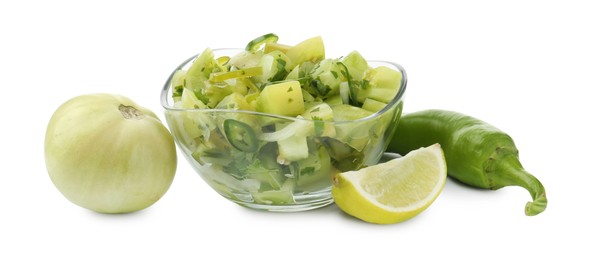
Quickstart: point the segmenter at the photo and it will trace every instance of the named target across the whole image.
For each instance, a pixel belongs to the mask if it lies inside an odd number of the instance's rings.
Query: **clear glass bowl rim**
[[[246,110],[218,109],[202,109],[196,108],[192,109],[186,108],[176,108],[168,102],[170,101],[169,96],[170,84],[174,74],[178,70],[184,68],[189,63],[198,57],[200,53],[187,59],[174,69],[168,78],[161,92],[160,99],[161,104],[166,111],[199,111],[205,113],[241,113],[269,117],[279,118],[287,120],[300,120],[313,121],[310,119],[298,118],[294,117],[271,114],[261,112]],[[382,109],[366,117],[354,120],[342,121],[334,121],[333,123],[359,122],[360,121],[370,120],[377,117],[394,107],[401,101],[402,101],[405,94],[407,83],[407,75],[405,69],[400,65],[393,62],[381,60],[367,60],[368,64],[377,63],[386,64],[395,68],[400,72],[402,76],[399,90],[395,97]],[[211,50],[215,53],[229,51],[237,52],[245,50],[238,48],[219,48]]]

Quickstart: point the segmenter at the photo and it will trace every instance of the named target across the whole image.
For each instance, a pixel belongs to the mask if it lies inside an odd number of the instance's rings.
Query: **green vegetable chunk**
[[[299,81],[289,81],[281,83],[266,86],[261,92],[257,104],[262,112],[273,114],[288,116],[296,116],[303,113],[305,111],[302,91]]]
[[[324,59],[325,55],[325,50],[323,41],[321,37],[317,36],[303,41],[292,47],[287,50],[286,54],[292,62],[292,65],[295,66],[307,61],[312,62],[316,62]]]
[[[425,147],[438,142],[443,148],[448,168],[448,175],[464,183],[474,187],[495,190],[507,186],[520,186],[528,190],[534,201],[526,203],[525,214],[529,216],[536,215],[544,211],[547,205],[546,191],[540,181],[524,169],[519,160],[518,151],[512,138],[508,135],[495,127],[475,118],[455,112],[442,110],[426,110],[403,115],[387,151],[403,154],[420,147]]]

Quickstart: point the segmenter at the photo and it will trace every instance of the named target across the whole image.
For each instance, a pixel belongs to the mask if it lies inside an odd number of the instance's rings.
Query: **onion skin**
[[[76,97],[67,101],[56,110],[50,120],[46,131],[45,142],[45,161],[48,173],[54,185],[71,202],[82,207],[101,213],[129,213],[147,208],[160,199],[168,190],[174,178],[177,165],[176,147],[171,134],[154,113],[138,105],[126,97],[110,94],[89,94]]]

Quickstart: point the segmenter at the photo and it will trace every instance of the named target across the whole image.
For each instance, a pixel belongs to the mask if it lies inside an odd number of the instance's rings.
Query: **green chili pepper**
[[[545,210],[547,203],[545,189],[539,180],[525,170],[519,160],[518,151],[513,140],[510,136],[493,126],[475,118],[455,112],[442,110],[426,110],[403,115],[396,129],[392,140],[386,151],[403,155],[412,150],[430,145],[438,142],[444,151],[449,175],[459,181],[474,187],[495,190],[507,186],[520,186],[528,190],[534,201],[526,203],[525,214],[529,216],[534,216]]]
[[[254,132],[250,126],[245,123],[232,119],[226,119],[223,123],[224,130],[228,141],[233,146],[237,149],[244,152],[256,152],[258,148],[258,141]]]

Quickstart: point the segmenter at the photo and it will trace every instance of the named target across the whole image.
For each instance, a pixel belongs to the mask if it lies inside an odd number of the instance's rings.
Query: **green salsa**
[[[400,117],[402,102],[390,102],[399,94],[402,83],[401,71],[387,66],[372,66],[356,51],[335,59],[325,57],[323,40],[319,37],[311,38],[292,46],[279,43],[276,34],[266,34],[248,43],[245,48],[230,55],[216,56],[216,51],[207,48],[194,59],[188,68],[176,71],[170,81],[174,107],[188,109],[182,115],[169,118],[183,130],[172,131],[175,136],[182,138],[182,148],[190,153],[207,181],[222,195],[235,200],[249,200],[253,203],[279,205],[297,204],[297,195],[330,190],[332,175],[338,172],[354,170],[376,163],[386,146],[386,140],[390,134],[389,125]]]

